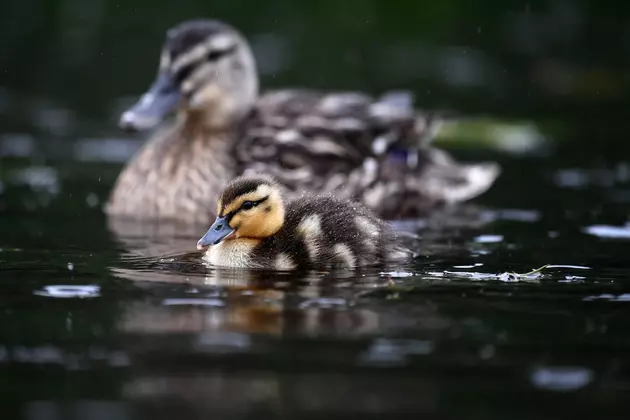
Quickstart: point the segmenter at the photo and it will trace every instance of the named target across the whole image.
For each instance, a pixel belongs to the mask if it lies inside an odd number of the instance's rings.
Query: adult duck
[[[460,164],[444,152],[429,145],[439,121],[413,109],[411,96],[403,92],[391,92],[377,99],[358,92],[321,92],[299,89],[273,91],[260,96],[256,64],[248,42],[236,29],[222,22],[211,20],[194,20],[181,23],[168,31],[162,50],[157,78],[138,102],[122,114],[119,125],[126,130],[142,131],[153,128],[172,112],[176,114],[174,120],[156,132],[127,164],[116,182],[105,209],[110,216],[126,216],[138,219],[172,219],[188,223],[207,223],[215,219],[212,202],[229,180],[237,176],[260,172],[268,173],[284,185],[289,200],[305,192],[328,193],[362,202],[383,218],[417,217],[440,205],[468,200],[486,191],[500,173],[496,163]]]

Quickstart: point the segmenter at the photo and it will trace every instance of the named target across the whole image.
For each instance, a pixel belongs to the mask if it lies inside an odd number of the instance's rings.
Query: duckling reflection
[[[266,176],[240,177],[230,182],[223,190],[218,200],[217,218],[212,226],[198,242],[198,248],[205,251],[206,260],[216,266],[243,268],[258,268],[284,270],[306,269],[315,267],[351,269],[386,262],[404,262],[411,258],[412,252],[397,245],[396,234],[390,225],[380,220],[366,207],[360,204],[338,199],[331,195],[303,196],[285,204],[280,185]]]
[[[355,336],[374,333],[379,327],[378,315],[367,307],[357,307],[357,301],[366,293],[388,284],[375,272],[340,286],[335,273],[326,274],[311,272],[307,275],[290,277],[269,273],[259,273],[258,282],[238,282],[218,287],[191,283],[196,292],[173,296],[172,291],[165,297],[129,305],[119,327],[126,332],[164,334],[183,332],[194,333],[229,332],[260,333],[278,335],[293,331],[308,335],[338,334]],[[145,287],[155,295],[160,295],[155,283],[146,283]],[[223,270],[228,278],[231,271],[233,277],[234,270]]]

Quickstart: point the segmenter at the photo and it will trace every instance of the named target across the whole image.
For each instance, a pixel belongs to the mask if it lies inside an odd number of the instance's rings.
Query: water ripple
[[[554,366],[550,367],[542,367],[535,369],[531,376],[531,381],[535,387],[542,389],[554,391],[573,391],[582,388],[590,383],[593,378],[593,372],[589,369],[584,367],[574,366]]]
[[[170,299],[166,299],[161,303],[166,306],[182,306],[189,305],[202,306],[217,307],[221,307],[226,306],[224,302],[218,299],[188,298],[172,298]]]
[[[599,225],[594,225],[586,227],[584,230],[585,233],[602,238],[617,239],[630,239],[630,223],[623,226]]]
[[[308,308],[312,307],[325,308],[341,307],[345,307],[349,306],[348,300],[341,298],[315,298],[309,299],[304,301],[300,303],[299,308]]]
[[[34,291],[33,294],[41,296],[59,298],[92,298],[100,296],[100,287],[96,285],[82,285],[78,286],[74,285],[50,285],[43,287],[44,290]]]

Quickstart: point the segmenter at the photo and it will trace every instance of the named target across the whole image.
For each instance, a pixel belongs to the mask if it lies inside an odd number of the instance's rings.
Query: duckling
[[[204,258],[213,265],[226,267],[289,270],[315,268],[345,268],[349,269],[386,262],[403,261],[413,255],[397,244],[395,232],[390,225],[380,220],[364,205],[336,198],[332,195],[306,195],[285,204],[281,187],[270,177],[257,175],[237,178],[228,184],[219,196],[217,210],[218,217],[197,244],[198,249],[205,252]]]
[[[211,198],[216,196],[229,180],[238,176],[261,172],[270,174],[284,186],[288,198],[297,198],[302,192],[327,193],[361,202],[384,218],[421,216],[437,207],[470,199],[486,191],[500,173],[496,163],[461,164],[429,143],[440,125],[440,119],[414,111],[411,94],[403,92],[390,92],[376,99],[359,92],[317,92],[305,89],[288,89],[268,92],[259,97],[259,85],[255,59],[244,36],[229,24],[213,20],[193,20],[181,23],[168,31],[162,50],[157,79],[140,100],[122,114],[119,124],[125,130],[141,131],[153,128],[172,112],[177,113],[174,121],[156,132],[127,164],[117,179],[104,210],[111,216],[126,216],[136,219],[173,219],[191,223],[209,224],[216,215],[205,211],[213,206]],[[396,158],[401,149],[404,158]]]

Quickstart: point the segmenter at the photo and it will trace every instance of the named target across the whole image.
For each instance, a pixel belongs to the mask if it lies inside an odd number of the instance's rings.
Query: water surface
[[[357,412],[367,416],[421,414],[437,418],[553,418],[559,415],[590,414],[608,418],[625,410],[622,396],[628,389],[629,316],[625,306],[630,300],[626,180],[621,162],[605,170],[557,156],[508,158],[497,154],[506,172],[494,189],[473,203],[424,221],[402,221],[398,226],[421,234],[420,255],[412,264],[362,272],[317,272],[297,278],[295,274],[220,270],[203,265],[194,249],[199,232],[136,226],[125,238],[115,237],[100,209],[120,165],[65,160],[34,164],[32,158],[4,158],[0,201],[0,382],[7,418],[34,419],[63,418],[204,418],[218,414],[250,419],[263,415],[340,417]],[[522,275],[547,264],[542,271]]]

